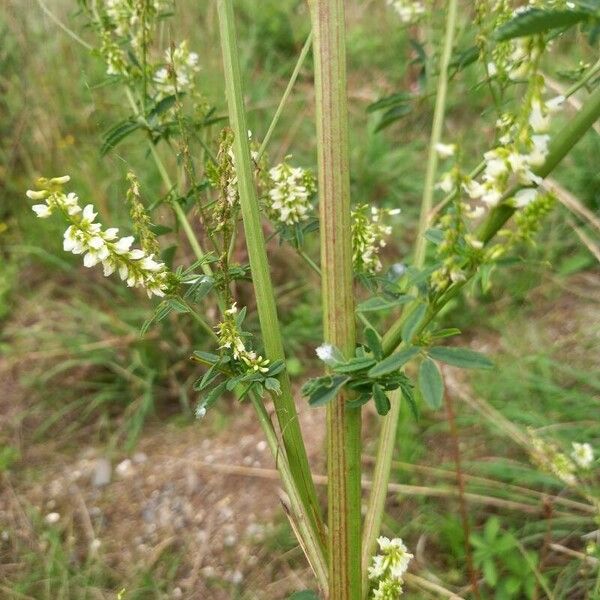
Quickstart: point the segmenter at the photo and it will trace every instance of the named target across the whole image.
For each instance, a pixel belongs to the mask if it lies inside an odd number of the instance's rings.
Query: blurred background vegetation
[[[230,401],[200,424],[193,419],[195,367],[188,361],[191,351],[207,345],[204,335],[187,315],[173,315],[141,338],[140,327],[152,309],[151,302],[116,282],[83,268],[78,257],[62,252],[62,230],[56,222],[36,220],[23,194],[37,176],[69,174],[81,197],[97,206],[107,223],[126,224],[126,172],[134,170],[150,203],[166,192],[144,144],[133,135],[106,156],[101,156],[102,133],[129,113],[121,89],[107,84],[102,62],[57,25],[56,19],[91,43],[74,1],[56,0],[41,3],[4,0],[0,9],[0,469],[0,597],[11,599],[115,598],[122,589],[124,598],[281,598],[312,583],[293,538],[277,510],[275,486],[268,501],[262,480],[252,481],[250,471],[237,483],[216,468],[201,473],[199,487],[169,496],[179,459],[268,470],[270,463],[253,460],[243,444],[260,452],[260,437],[250,412]],[[586,535],[599,526],[583,501],[563,492],[557,480],[534,469],[508,426],[532,427],[568,451],[572,441],[586,441],[600,449],[600,307],[597,230],[562,206],[557,207],[535,246],[523,247],[485,292],[475,289],[449,307],[443,318],[496,360],[497,370],[455,381],[449,373],[458,440],[444,411],[432,413],[423,406],[419,420],[403,411],[393,482],[418,486],[422,493],[400,488],[391,495],[385,532],[403,537],[414,551],[421,575],[468,596],[468,560],[479,574],[481,598],[600,598],[599,554],[586,556]],[[383,0],[348,1],[348,37],[352,154],[353,201],[403,209],[386,254],[388,264],[406,258],[416,226],[432,110],[426,57],[419,28],[403,28]],[[264,135],[310,28],[305,2],[289,0],[240,0],[237,5],[251,129],[259,140]],[[273,268],[293,376],[311,372],[321,331],[314,276],[287,249],[273,247]],[[225,111],[215,3],[182,0],[163,35],[187,39],[200,56],[202,91],[220,116]],[[475,165],[488,144],[495,119],[488,94],[470,69],[453,77],[445,141],[457,141]],[[307,61],[268,151],[274,164],[292,152],[295,163],[314,167],[312,67]],[[600,212],[600,135],[592,130],[560,168],[555,176],[594,216]],[[574,36],[556,44],[548,74],[560,85],[569,85],[564,71],[598,51]],[[382,129],[383,112],[372,104],[393,93],[425,91],[407,110],[401,103],[393,116],[401,117]],[[461,522],[455,475],[457,449],[466,478],[469,534]],[[98,477],[103,460],[119,465],[108,485],[96,486],[85,477]],[[372,457],[376,415],[367,415],[365,461]],[[323,471],[322,439],[317,434],[310,454]],[[152,498],[171,515],[166,525],[150,510]],[[190,263],[192,254],[182,241],[175,262]],[[182,501],[185,533],[172,522]],[[245,493],[242,505],[221,501],[237,495],[238,484]],[[470,45],[466,28],[459,36],[457,53]],[[237,521],[244,523],[244,533],[226,533]],[[227,517],[208,526],[211,511]],[[177,169],[173,156],[164,151],[168,167]],[[160,223],[172,224],[171,214],[163,212]],[[195,518],[204,524],[189,536]],[[320,413],[311,411],[309,423],[317,423]],[[415,590],[411,597],[436,597]]]

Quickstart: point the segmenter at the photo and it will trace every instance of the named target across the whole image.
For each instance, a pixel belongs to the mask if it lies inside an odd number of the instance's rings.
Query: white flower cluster
[[[425,8],[422,2],[414,0],[387,0],[387,4],[393,8],[400,17],[401,21],[406,24],[411,24],[418,20],[425,12]]]
[[[239,312],[235,302],[231,307],[224,312],[224,320],[216,326],[216,329],[220,344],[219,348],[230,350],[234,359],[240,361],[250,369],[258,372],[265,373],[269,370],[270,361],[255,352],[247,349],[241,336],[234,316]]]
[[[549,471],[570,487],[578,484],[576,473],[578,469],[587,470],[592,467],[594,460],[594,452],[592,446],[588,443],[583,443],[573,442],[572,445],[573,450],[569,456],[561,452],[555,445],[540,438],[530,429],[529,434],[531,438],[532,446],[532,450],[531,455],[534,462],[544,469]]]
[[[594,452],[592,446],[588,443],[582,443],[572,442],[572,448],[571,457],[580,469],[590,469],[594,461]]]
[[[270,188],[268,194],[268,212],[272,219],[287,225],[293,225],[308,219],[312,208],[310,200],[314,192],[314,179],[311,173],[300,167],[293,167],[285,161],[269,170]]]
[[[544,163],[548,154],[550,138],[548,134],[550,115],[558,111],[565,97],[560,96],[544,103],[539,96],[531,100],[530,112],[526,127],[519,132],[515,125],[506,127],[511,120],[507,115],[497,123],[498,128],[507,131],[500,138],[501,145],[484,154],[485,165],[481,182],[471,180],[464,185],[465,189],[470,198],[479,200],[488,207],[495,207],[512,185],[525,186],[515,194],[513,201],[515,206],[522,207],[527,205],[538,197],[537,187],[543,180],[532,172]]]
[[[386,246],[385,238],[391,235],[392,230],[391,226],[384,224],[383,220],[387,217],[396,215],[400,213],[400,209],[383,209],[373,206],[369,207],[366,203],[358,206],[351,214],[351,222],[353,257],[353,263],[356,271],[371,274],[375,274],[383,269],[379,255],[380,249]]]
[[[83,255],[83,265],[89,268],[101,263],[106,277],[116,272],[130,287],[143,287],[149,296],[164,296],[167,288],[168,271],[163,263],[155,260],[153,255],[147,255],[142,249],[130,249],[135,239],[131,236],[118,238],[118,228],[103,229],[101,224],[94,221],[97,215],[92,204],[88,204],[82,209],[77,195],[73,193],[64,194],[61,187],[70,180],[69,175],[48,180],[42,179],[38,182],[41,189],[37,191],[27,190],[27,197],[33,200],[41,200],[45,202],[35,205],[31,208],[39,218],[48,218],[56,211],[62,212],[70,223],[64,234],[63,246],[65,251],[78,255]]]
[[[176,47],[165,51],[164,58],[166,64],[155,72],[153,79],[160,97],[165,97],[176,94],[189,93],[194,87],[194,76],[200,70],[198,54],[189,50],[188,42],[184,40]]]
[[[137,30],[142,26],[142,18],[146,21],[143,25],[148,29],[151,25],[150,21],[158,14],[172,8],[172,0],[154,0],[146,1],[142,7],[148,14],[143,15],[139,7],[140,3],[129,0],[104,0],[100,2],[103,5],[105,14],[114,30],[117,35],[121,37],[131,37],[133,43],[138,44],[140,35]]]
[[[374,600],[396,600],[402,593],[403,577],[413,556],[408,551],[406,546],[400,538],[395,538],[391,539],[381,536],[377,541],[380,549],[380,553],[373,557],[371,565],[368,570],[369,578],[373,583],[373,589],[371,598]]]

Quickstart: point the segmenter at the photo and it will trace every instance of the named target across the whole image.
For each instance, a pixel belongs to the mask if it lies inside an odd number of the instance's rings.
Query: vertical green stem
[[[259,207],[254,182],[247,133],[248,129],[243,99],[242,82],[232,0],[217,0],[226,88],[230,123],[235,135],[233,147],[242,215],[263,340],[267,357],[272,361],[285,359],[273,288],[271,280],[264,236],[261,224]],[[290,467],[294,480],[318,538],[322,538],[323,530],[316,493],[302,436],[288,374],[286,370],[280,375],[281,394],[274,402]]]
[[[325,342],[335,345],[347,356],[354,354],[355,330],[350,215],[348,117],[346,84],[345,17],[343,0],[310,0],[313,23],[319,183],[323,316]],[[347,409],[345,394],[341,394],[327,407],[328,489],[329,582],[331,600],[356,599],[361,597],[360,557],[361,537],[360,438],[361,419],[360,409]]]
[[[420,212],[420,217],[415,248],[414,265],[419,268],[424,264],[426,241],[424,234],[428,227],[433,198],[438,162],[438,155],[436,149],[437,144],[441,141],[441,137],[445,114],[448,82],[448,70],[453,48],[457,13],[457,0],[450,0],[448,3],[444,44],[442,52],[431,135],[430,140],[424,188]]]
[[[379,534],[385,510],[385,503],[390,476],[393,453],[397,433],[401,402],[401,393],[398,389],[390,398],[391,410],[383,420],[373,477],[373,485],[365,518],[362,561],[363,589],[366,595],[367,581],[367,568],[376,548],[376,539]],[[457,0],[450,0],[448,4],[445,37],[441,61],[426,172],[426,176],[415,248],[414,267],[421,268],[425,262],[426,243],[425,232],[429,224],[438,162],[436,148],[441,139],[445,113],[448,81],[448,69],[453,47],[457,16]],[[401,323],[396,323],[384,338],[384,351],[389,352],[393,351],[396,345],[395,335],[401,331]],[[390,338],[394,340],[390,349]]]

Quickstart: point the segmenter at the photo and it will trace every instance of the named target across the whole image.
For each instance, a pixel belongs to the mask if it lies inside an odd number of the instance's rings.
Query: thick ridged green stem
[[[345,17],[343,0],[310,0],[313,26],[320,218],[322,286],[322,298],[325,342],[335,345],[347,356],[353,356],[355,343],[355,328],[350,217],[348,115],[346,82]],[[342,393],[327,405],[328,485],[329,596],[331,600],[358,600],[361,596],[360,556],[361,540],[360,430],[361,426],[360,409],[348,409],[346,395]]]
[[[363,582],[363,593],[366,598],[368,580],[367,571],[370,561],[376,550],[376,541],[381,529],[390,475],[394,448],[396,440],[402,396],[401,391],[397,390],[390,397],[391,409],[383,420],[379,441],[376,461],[373,474],[373,486],[366,513],[363,534],[362,572]],[[417,268],[421,268],[425,262],[426,242],[425,233],[429,225],[438,163],[437,145],[441,140],[446,104],[448,81],[448,70],[453,48],[457,17],[457,0],[449,0],[447,14],[445,35],[440,66],[424,188],[420,212],[420,217],[415,247],[414,264]],[[391,352],[394,348],[386,347],[384,336],[384,350]]]
[[[233,146],[243,222],[264,346],[267,357],[272,361],[285,359],[281,332],[267,257],[265,241],[261,223],[259,207],[253,176],[247,132],[248,131],[245,112],[232,0],[217,0],[226,89],[230,124],[234,132]],[[317,538],[323,540],[324,536],[319,507],[301,431],[288,374],[285,370],[280,376],[281,394],[275,400],[275,407],[290,468],[301,499]]]

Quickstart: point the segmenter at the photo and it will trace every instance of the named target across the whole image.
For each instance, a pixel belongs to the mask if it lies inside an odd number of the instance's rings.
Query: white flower
[[[549,115],[544,113],[542,105],[539,100],[533,100],[531,107],[531,112],[529,118],[529,123],[535,133],[544,133],[549,130],[550,122]]]
[[[538,197],[538,193],[537,189],[531,188],[526,188],[518,191],[515,195],[515,206],[519,208],[526,206],[532,202]]]
[[[50,208],[47,204],[40,204],[36,205],[32,205],[32,210],[35,212],[37,217],[42,218],[47,218],[51,216],[52,212]]]
[[[456,144],[452,144],[436,143],[435,149],[438,154],[441,158],[446,158],[450,157],[454,155],[456,150]]]
[[[562,107],[562,106],[566,99],[562,94],[551,99],[546,102],[546,108],[551,115],[559,111]]]
[[[317,347],[315,351],[319,359],[327,363],[328,362],[334,360],[334,347],[330,344],[325,343],[318,347]]]
[[[49,192],[45,190],[38,191],[32,190],[27,190],[26,195],[29,199],[34,200],[41,200],[45,199],[49,196]]]
[[[573,450],[571,454],[571,457],[578,466],[583,469],[589,469],[594,461],[594,454],[592,446],[588,443],[581,443],[573,442],[572,444]]]

